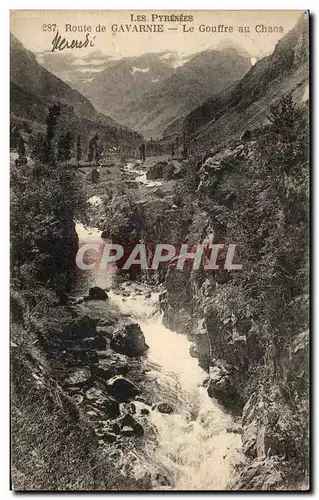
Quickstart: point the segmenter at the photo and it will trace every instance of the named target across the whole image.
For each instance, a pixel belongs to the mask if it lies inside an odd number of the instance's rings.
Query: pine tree
[[[18,150],[19,160],[20,164],[25,163],[26,163],[26,153],[25,144],[21,134],[19,134],[17,152]]]
[[[55,164],[55,157],[54,138],[56,131],[59,115],[60,117],[60,106],[55,104],[50,107],[48,116],[46,121],[47,125],[46,138],[46,142],[44,154],[44,162],[48,164]]]
[[[32,135],[29,142],[30,150],[30,155],[32,159],[40,162],[41,163],[45,163],[45,156],[46,144],[47,144],[45,135],[42,133],[38,132],[35,136]]]
[[[94,138],[92,138],[89,143],[89,146],[87,160],[91,163],[94,157],[94,148],[95,150],[94,143]]]
[[[99,164],[100,157],[101,155],[100,151],[100,147],[96,141],[95,143],[95,156],[96,166],[100,165]]]
[[[88,158],[87,158],[90,163],[95,159],[96,160],[96,164],[97,166],[100,158],[100,148],[98,144],[98,136],[97,134],[90,140],[89,145]]]
[[[76,159],[78,166],[79,166],[81,158],[82,158],[82,154],[81,139],[81,135],[79,135],[77,136],[76,151]]]
[[[10,149],[15,150],[16,150],[18,146],[19,136],[20,135],[19,132],[15,126],[12,126],[10,130]]]
[[[58,160],[62,162],[65,161],[67,167],[68,162],[71,158],[72,157],[72,153],[73,139],[71,133],[68,131],[67,133],[61,136],[59,141],[58,144],[58,152],[57,156]]]

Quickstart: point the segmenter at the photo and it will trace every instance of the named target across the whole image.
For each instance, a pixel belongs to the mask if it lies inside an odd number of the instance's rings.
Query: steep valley
[[[220,52],[204,51],[180,65],[174,52],[105,62],[105,70],[84,88],[93,103],[42,67],[17,39],[12,39],[12,122],[15,134],[11,154],[11,338],[12,484],[17,491],[299,491],[310,489],[309,416],[309,172],[308,23],[303,15],[294,29],[280,40],[273,53],[251,66],[250,58],[231,47]],[[158,268],[152,267],[157,245],[171,245],[175,252]],[[123,264],[137,244],[145,248],[146,265],[141,266],[142,250],[129,270]],[[111,264],[105,260],[107,244],[123,246],[123,255]],[[182,243],[190,250],[183,266],[178,266]],[[206,266],[213,245],[219,245],[213,267]],[[117,100],[112,100],[115,79],[123,77]],[[235,247],[234,268],[227,266],[228,250]],[[198,268],[194,265],[197,246],[204,247]],[[104,114],[111,99],[112,113],[124,126]],[[126,126],[155,138],[149,141]],[[67,140],[73,132],[77,135],[76,145]]]

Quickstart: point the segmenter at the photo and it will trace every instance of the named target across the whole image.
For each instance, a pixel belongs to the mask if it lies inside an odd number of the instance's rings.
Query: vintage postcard
[[[309,11],[135,11],[17,10],[11,12],[10,41],[11,304],[11,489],[18,491],[309,491],[309,375]]]

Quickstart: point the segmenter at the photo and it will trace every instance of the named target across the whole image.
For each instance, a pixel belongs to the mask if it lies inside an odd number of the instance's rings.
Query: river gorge
[[[143,384],[148,394],[152,393],[156,400],[168,402],[175,409],[173,414],[164,414],[148,406],[150,413],[148,418],[155,431],[155,440],[144,438],[133,472],[137,478],[148,472],[153,479],[152,484],[153,489],[197,490],[222,490],[230,488],[236,477],[235,467],[243,458],[241,454],[241,437],[238,432],[239,424],[213,399],[209,397],[203,383],[207,375],[198,365],[198,361],[190,356],[189,345],[186,335],[174,332],[162,326],[162,315],[159,311],[158,292],[148,285],[125,282],[124,287],[126,294],[122,295],[117,286],[113,289],[113,277],[100,270],[93,270],[87,278],[90,285],[108,289],[108,308],[115,308],[139,324],[149,347],[146,357],[143,361],[146,379]],[[99,242],[99,231],[85,228],[81,225],[77,225],[80,243]],[[103,304],[97,303],[93,306],[103,318]]]

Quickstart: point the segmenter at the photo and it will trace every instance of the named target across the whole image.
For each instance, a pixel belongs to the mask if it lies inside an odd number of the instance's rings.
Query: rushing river
[[[111,289],[108,293],[110,302],[125,315],[130,315],[134,321],[139,323],[150,348],[145,363],[152,390],[156,391],[159,401],[167,401],[175,407],[175,414],[163,414],[157,411],[151,411],[149,416],[156,430],[157,439],[145,444],[145,448],[136,462],[135,471],[137,476],[142,476],[145,470],[156,476],[156,471],[161,471],[163,476],[168,478],[168,485],[163,484],[162,479],[154,488],[159,489],[189,490],[223,490],[229,488],[235,477],[234,467],[241,459],[241,436],[230,431],[234,420],[217,403],[207,395],[205,388],[201,386],[203,379],[208,375],[198,366],[197,359],[190,357],[187,337],[169,330],[163,326],[158,308],[157,296],[145,285],[142,293],[143,285],[129,284],[130,296],[123,295],[117,290],[112,291],[112,276],[103,271],[93,270],[89,272],[89,284]],[[80,242],[102,242],[99,231],[86,229],[78,223],[77,228]],[[135,293],[138,285],[139,292]]]

